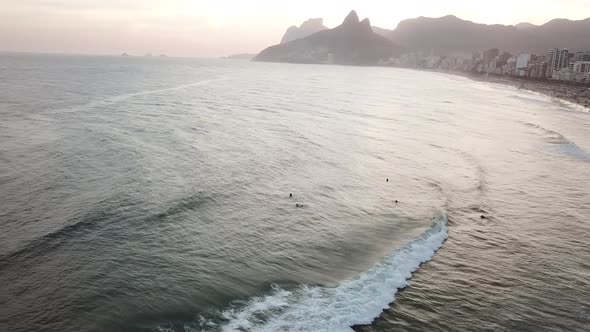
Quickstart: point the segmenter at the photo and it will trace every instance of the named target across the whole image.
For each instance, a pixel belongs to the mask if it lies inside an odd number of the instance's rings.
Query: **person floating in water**
[[[486,216],[485,215],[481,215],[480,219],[481,218],[482,219],[486,219]]]
[[[389,182],[389,179],[387,177],[386,182]]]
[[[293,194],[291,192],[289,196],[291,199],[293,196]]]
[[[395,200],[396,205],[398,202],[398,200]]]
[[[296,206],[297,208],[302,207],[298,204],[296,204]]]

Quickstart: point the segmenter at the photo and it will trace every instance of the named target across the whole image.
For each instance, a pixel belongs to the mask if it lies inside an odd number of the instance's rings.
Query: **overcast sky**
[[[361,18],[369,17],[373,25],[393,29],[400,20],[421,16],[438,17],[450,14],[479,23],[515,24],[524,21],[536,24],[542,24],[554,18],[582,19],[590,17],[590,0],[503,0],[483,1],[443,0],[302,0],[282,1],[262,0],[243,1],[231,0],[0,0],[0,51],[49,52],[95,54],[118,54],[124,52],[141,55],[148,52],[156,54],[164,53],[174,56],[219,56],[237,53],[256,53],[267,46],[278,43],[286,28],[292,25],[298,25],[308,18],[323,17],[328,28],[340,24],[351,9],[355,9]]]

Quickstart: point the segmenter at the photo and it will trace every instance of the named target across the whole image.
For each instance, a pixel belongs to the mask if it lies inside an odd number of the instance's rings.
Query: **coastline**
[[[404,68],[405,69],[410,69],[465,77],[474,81],[484,82],[514,87],[518,89],[546,96],[556,100],[557,101],[590,113],[590,85],[580,85],[568,84],[558,81],[536,80],[499,75],[488,75],[477,73],[446,70],[432,70],[420,68]],[[355,332],[376,331],[380,331],[384,326],[388,326],[387,319],[394,311],[394,307],[399,304],[398,297],[403,297],[407,288],[402,288],[396,293],[396,297],[382,313],[369,324],[359,324],[349,327]],[[402,68],[404,67],[392,67],[395,68]]]
[[[395,66],[373,65],[377,67],[406,69],[459,76],[467,78],[476,81],[505,85],[514,87],[518,89],[544,95],[564,104],[578,108],[582,111],[586,112],[590,112],[590,83],[584,84],[573,82],[559,81],[555,81],[543,79],[533,79],[526,77],[517,77],[466,71],[446,70],[441,70],[422,68],[403,67]],[[336,64],[347,66],[363,66],[354,64]],[[335,64],[317,63],[312,63],[320,65],[333,65]],[[273,61],[261,61],[262,62],[275,62]],[[279,61],[275,63],[286,63]],[[260,61],[254,59],[250,61]],[[308,63],[298,63],[302,65]]]
[[[572,106],[580,107],[584,112],[590,112],[590,86],[578,84],[568,84],[560,81],[536,80],[525,78],[520,78],[501,75],[487,75],[478,73],[454,71],[432,70],[425,70],[432,72],[447,74],[465,77],[476,81],[500,84],[514,87],[522,90],[536,93],[550,97],[566,104],[573,104]]]

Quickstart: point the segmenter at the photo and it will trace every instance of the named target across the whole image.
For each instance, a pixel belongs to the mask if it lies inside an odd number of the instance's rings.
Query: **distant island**
[[[357,14],[353,9],[341,25],[335,28],[322,30],[305,37],[270,47],[264,50],[252,60],[257,61],[302,63],[360,65],[373,65],[400,54],[402,49],[390,40],[374,32],[368,19],[360,21]],[[286,34],[293,34],[294,29],[289,29]],[[315,25],[320,22],[316,21]]]
[[[130,55],[129,54],[124,52],[124,53],[121,54],[121,56],[126,57],[132,56]],[[143,56],[146,57],[153,57],[152,53],[147,53]],[[160,54],[159,57],[165,58],[163,57],[168,57],[168,55],[164,54]]]

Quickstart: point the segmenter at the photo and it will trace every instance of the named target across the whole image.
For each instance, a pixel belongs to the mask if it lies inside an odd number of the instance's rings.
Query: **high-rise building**
[[[531,55],[529,54],[521,54],[517,56],[516,69],[521,69],[526,68],[531,60]]]
[[[545,74],[547,70],[548,66],[548,62],[546,61],[544,61],[538,64],[537,78],[544,78],[546,77]]]
[[[546,55],[545,57],[547,64],[546,69],[544,75],[544,77],[551,77],[552,75],[552,64],[551,66],[554,57],[554,53],[557,51],[555,49],[551,49]]]
[[[590,61],[590,52],[577,52],[574,57],[574,61]]]
[[[483,60],[484,64],[488,64],[497,57],[499,56],[499,49],[495,48],[494,48],[484,51],[483,56]]]
[[[476,51],[475,51],[473,52],[472,53],[472,60],[475,64],[476,63],[482,60],[482,54],[480,52]]]
[[[560,69],[565,68],[568,66],[569,62],[569,53],[567,49],[558,49],[557,56],[554,69]]]
[[[502,66],[506,64],[509,58],[513,57],[512,56],[509,52],[504,52],[499,56],[498,63],[499,61],[498,66]]]
[[[511,56],[506,60],[506,64],[503,65],[502,69],[504,74],[512,75],[516,75],[517,73],[516,66],[517,68],[517,57],[515,56]]]
[[[556,48],[549,51],[547,57],[549,64],[547,69],[546,76],[550,78],[554,76],[553,73],[569,66],[569,53],[568,49],[562,49]]]
[[[568,53],[567,59],[566,60],[567,64],[566,68],[568,68],[570,72],[573,71],[573,68],[575,60],[575,54],[573,53]]]
[[[548,64],[548,56],[539,55],[539,56],[535,55],[531,55],[531,60],[529,64],[530,68],[530,77],[537,78],[546,78],[547,76]]]
[[[590,71],[590,61],[577,61],[574,63],[573,72],[578,73],[589,73]]]

